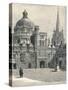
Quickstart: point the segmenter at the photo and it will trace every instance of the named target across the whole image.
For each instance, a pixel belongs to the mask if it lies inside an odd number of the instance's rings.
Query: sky
[[[64,35],[65,40],[66,39],[65,35],[66,37],[66,27],[65,29],[66,26],[65,21],[66,23],[65,19],[66,21],[66,15],[65,17],[66,13],[66,8],[62,6],[57,7],[59,6],[54,6],[50,5],[52,6],[48,5],[38,5],[28,4],[24,4],[20,3],[22,4],[18,3],[20,4],[16,3],[18,4],[12,4],[12,27],[14,30],[14,27],[16,24],[18,20],[20,20],[23,16],[22,12],[26,9],[26,10],[28,13],[28,18],[36,25],[38,25],[40,30],[38,31],[41,32],[46,32],[48,37],[48,38],[52,38],[53,31],[56,29],[56,25],[57,13],[57,9],[59,12],[59,19],[60,25],[59,23],[60,32],[63,28]],[[10,16],[11,18],[11,15]]]

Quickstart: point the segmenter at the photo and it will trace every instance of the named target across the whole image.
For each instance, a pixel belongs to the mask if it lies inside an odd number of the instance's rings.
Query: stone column
[[[37,59],[38,61],[37,57],[38,53],[37,52],[39,44],[39,26],[35,26],[35,68],[39,67],[37,65],[38,62]]]

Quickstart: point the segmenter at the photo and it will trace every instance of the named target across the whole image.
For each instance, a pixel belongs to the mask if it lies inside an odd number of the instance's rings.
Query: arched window
[[[44,40],[40,40],[40,46],[44,46]]]
[[[16,63],[14,63],[13,66],[14,69],[18,68],[16,67]]]
[[[29,63],[28,66],[28,68],[31,68],[31,63]]]

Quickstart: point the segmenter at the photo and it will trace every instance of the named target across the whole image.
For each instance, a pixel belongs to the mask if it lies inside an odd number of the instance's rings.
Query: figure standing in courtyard
[[[19,72],[20,78],[24,77],[23,76],[23,69],[21,68],[20,67]]]

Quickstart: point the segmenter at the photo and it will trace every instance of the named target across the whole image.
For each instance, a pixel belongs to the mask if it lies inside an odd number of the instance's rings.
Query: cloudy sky
[[[43,5],[37,5],[23,4],[13,4],[12,7],[12,21],[13,29],[15,25],[18,20],[21,19],[23,15],[22,16],[22,12],[23,12],[25,8],[28,13],[28,16],[31,21],[36,25],[39,25],[40,29],[39,31],[42,32],[47,32],[48,38],[51,38],[54,30],[55,30],[56,26],[56,20],[57,14],[57,10],[59,10],[59,13],[60,25],[59,24],[60,32],[63,28],[64,32],[64,38],[66,34],[65,31],[65,17],[66,11],[65,7],[62,7],[62,6],[58,8],[57,6],[53,6]]]

